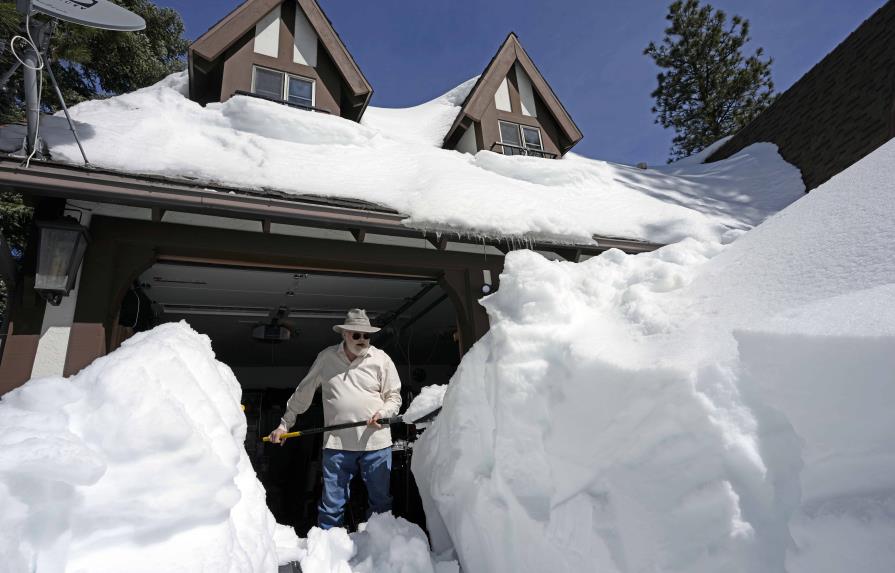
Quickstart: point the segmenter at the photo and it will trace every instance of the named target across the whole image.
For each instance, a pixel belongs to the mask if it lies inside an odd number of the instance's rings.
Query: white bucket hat
[[[333,330],[338,333],[345,331],[351,331],[371,333],[379,332],[380,328],[372,326],[368,317],[364,309],[353,308],[349,310],[343,324],[333,326]]]

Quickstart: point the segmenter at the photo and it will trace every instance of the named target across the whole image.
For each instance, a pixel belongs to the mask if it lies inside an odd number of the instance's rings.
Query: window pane
[[[290,77],[289,82],[289,93],[288,102],[311,107],[313,104],[313,82],[299,78]]]
[[[519,131],[519,126],[515,124],[501,121],[500,126],[501,142],[522,147],[521,146],[522,144]]]
[[[522,128],[525,140],[525,147],[532,149],[541,150],[543,149],[539,130],[536,128],[524,127]]]
[[[254,68],[254,93],[264,96],[281,100],[283,96],[283,86],[284,76],[282,73],[260,68]]]
[[[502,152],[507,155],[519,155],[525,152],[517,147],[523,147],[518,124],[500,121],[499,125],[501,137],[501,142],[508,145],[501,146]]]

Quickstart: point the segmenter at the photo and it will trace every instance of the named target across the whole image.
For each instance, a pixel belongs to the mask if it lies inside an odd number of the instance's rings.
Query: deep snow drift
[[[240,405],[241,388],[229,368],[215,360],[207,337],[197,335],[184,324],[167,324],[134,337],[115,352],[100,359],[69,380],[59,377],[36,379],[3,396],[0,406],[0,525],[0,560],[11,572],[54,571],[118,572],[123,571],[274,571],[278,562],[274,540],[276,524],[266,507],[264,490],[257,480],[243,446],[246,426]]]
[[[531,571],[606,572],[887,572],[895,570],[895,415],[895,237],[895,140],[730,245],[687,241],[634,257],[614,250],[580,264],[553,262],[527,251],[509,253],[498,292],[484,300],[493,327],[464,359],[446,394],[443,411],[418,445],[412,465],[422,492],[435,552],[455,548],[465,572],[484,573]]]
[[[481,152],[474,156],[439,148],[472,83],[472,79],[433,101],[407,109],[368,108],[361,125],[338,117],[303,111],[250,97],[236,96],[224,103],[203,107],[186,98],[187,76],[183,73],[171,76],[154,86],[105,100],[86,102],[71,108],[89,160],[98,167],[134,174],[145,174],[255,191],[358,199],[382,205],[407,215],[406,224],[415,228],[471,235],[526,237],[564,242],[591,243],[593,234],[666,243],[689,237],[717,239],[730,229],[748,229],[800,197],[804,189],[798,170],[782,160],[772,144],[756,144],[726,162],[646,170],[573,156],[558,161]],[[44,117],[40,128],[54,160],[82,165],[82,159],[63,116]],[[2,140],[10,150],[21,145],[21,126],[4,129]]]
[[[208,338],[192,331],[185,323],[170,323],[133,337],[114,353],[99,359],[75,377],[34,379],[0,399],[0,568],[4,573],[127,572],[159,573],[208,571],[237,573],[276,572],[278,564],[299,559],[305,573],[456,572],[456,562],[434,562],[425,535],[419,527],[392,515],[375,516],[358,534],[312,529],[308,539],[299,540],[292,529],[276,524],[266,505],[265,494],[244,450],[246,423],[240,407],[241,388],[229,367],[215,360]]]

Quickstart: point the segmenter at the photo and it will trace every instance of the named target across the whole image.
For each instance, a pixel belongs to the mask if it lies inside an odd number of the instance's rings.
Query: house
[[[17,157],[1,156],[0,185],[24,194],[39,224],[15,286],[0,370],[0,395],[39,375],[70,375],[121,345],[128,337],[157,323],[184,319],[209,336],[219,359],[231,366],[242,384],[249,423],[247,448],[254,459],[277,464],[261,450],[259,438],[278,417],[277,411],[320,349],[336,341],[331,329],[351,306],[364,307],[383,331],[375,343],[393,356],[409,391],[431,383],[446,383],[464,353],[488,330],[488,317],[477,300],[498,287],[504,254],[517,246],[514,237],[454,234],[408,225],[406,214],[379,203],[359,199],[286,192],[256,184],[250,188],[230,185],[214,176],[181,171],[160,176],[126,168],[89,167],[58,160],[35,161],[25,170]],[[226,16],[189,47],[188,98],[203,105],[219,101],[224,107],[236,94],[273,101],[295,109],[287,113],[337,116],[360,123],[374,90],[315,0],[248,0]],[[562,156],[582,135],[517,40],[511,33],[466,100],[443,146],[468,151],[487,149],[542,158]],[[598,240],[553,242],[535,237],[524,245],[572,261],[612,248],[641,253],[660,245],[637,238],[603,237]],[[313,506],[299,508],[273,480],[265,483],[281,521],[313,519]],[[313,489],[314,447],[303,449],[302,474]],[[96,151],[101,133],[86,134],[85,146]],[[319,408],[302,419],[308,424],[320,423]],[[252,110],[285,109],[260,102]],[[49,138],[53,118],[45,118],[44,126]]]
[[[190,46],[188,78],[175,77],[140,92],[73,110],[74,115],[96,113],[82,132],[88,155],[101,160],[84,167],[62,118],[45,117],[40,130],[51,142],[52,158],[23,167],[20,157],[0,154],[0,186],[24,194],[39,225],[16,281],[0,367],[0,396],[36,376],[72,374],[119,347],[131,336],[158,323],[183,320],[209,337],[218,359],[232,368],[241,383],[249,428],[246,448],[260,469],[283,463],[289,471],[261,473],[276,516],[283,523],[312,519],[320,447],[308,441],[283,460],[261,448],[260,437],[276,425],[280,408],[319,350],[335,342],[332,328],[350,307],[364,307],[382,331],[375,343],[394,357],[406,389],[447,382],[463,356],[489,329],[488,317],[478,299],[498,288],[506,252],[525,246],[554,259],[578,261],[614,248],[630,254],[651,251],[674,239],[716,232],[730,218],[718,200],[708,205],[692,190],[713,180],[708,172],[690,182],[690,195],[668,175],[580,159],[559,161],[583,136],[513,33],[458,104],[436,102],[438,137],[408,142],[365,125],[372,88],[315,0],[247,0]],[[19,126],[0,128],[0,147],[12,152],[21,141]],[[320,408],[301,418],[304,425],[320,424]],[[106,124],[115,113],[125,114],[122,124]],[[740,202],[747,189],[728,194]],[[286,487],[277,476],[303,485]],[[0,272],[12,275],[0,257]],[[717,179],[731,180],[729,169]]]
[[[222,102],[237,94],[248,93],[307,109],[337,115],[359,122],[373,93],[372,88],[328,19],[314,0],[287,2],[280,0],[257,0],[243,3],[196,40],[188,49],[189,83],[190,98],[200,103]]]
[[[389,332],[393,346],[407,334],[405,321],[439,301],[415,319],[415,343],[430,345],[432,356],[448,356],[436,381],[445,381],[462,354],[489,329],[486,315],[476,300],[497,287],[504,253],[522,244],[511,237],[453,234],[407,226],[405,213],[363,200],[281,193],[275,189],[246,189],[191,175],[153,176],[126,168],[85,168],[60,161],[35,162],[25,171],[14,157],[0,157],[1,183],[24,194],[41,222],[75,217],[88,239],[81,268],[70,272],[71,294],[37,295],[43,273],[35,250],[26,256],[24,278],[18,282],[0,374],[0,393],[15,387],[37,374],[71,374],[115,348],[133,332],[154,322],[185,318],[207,330],[224,359],[232,352],[231,364],[279,364],[267,345],[253,346],[252,332],[267,324],[269,336],[288,330],[302,342],[285,363],[301,369],[328,339],[329,325],[350,306],[365,306]],[[189,98],[199,103],[227,102],[235,95],[245,95],[360,122],[374,90],[315,0],[249,0],[232,11],[189,47]],[[562,156],[582,135],[515,35],[510,33],[466,98],[443,142],[445,148],[472,152],[481,149],[546,158]],[[616,247],[631,253],[652,250],[659,244],[641,239],[609,236],[583,242],[530,239],[525,245],[572,261]],[[372,288],[390,292],[390,296],[361,296]],[[224,295],[230,284],[255,284]],[[429,324],[423,315],[441,317]]]
[[[445,136],[443,147],[470,153],[489,150],[511,155],[523,155],[551,158],[563,155],[582,139],[583,135],[523,47],[515,33],[510,33],[477,81],[464,102],[453,124]]]

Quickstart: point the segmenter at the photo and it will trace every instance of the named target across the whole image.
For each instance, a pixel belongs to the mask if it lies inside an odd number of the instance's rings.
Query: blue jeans
[[[367,512],[367,519],[373,513],[382,513],[392,510],[392,498],[390,494],[390,482],[392,463],[391,447],[373,451],[353,451],[329,449],[323,449],[323,493],[318,508],[318,524],[323,529],[342,526],[345,507],[349,497],[349,484],[359,469],[369,497],[369,508]]]

